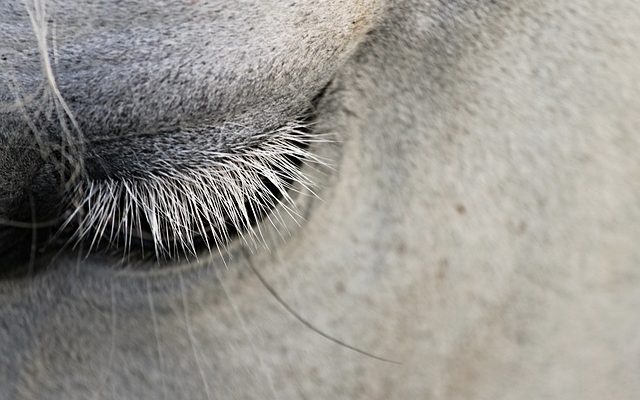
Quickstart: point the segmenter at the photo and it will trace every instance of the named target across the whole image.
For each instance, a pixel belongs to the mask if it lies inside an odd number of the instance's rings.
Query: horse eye
[[[224,151],[194,150],[186,159],[173,162],[164,160],[146,171],[114,177],[104,176],[97,178],[81,177],[67,197],[69,206],[58,233],[60,239],[87,254],[99,252],[161,263],[193,259],[204,251],[219,250],[235,237],[254,242],[260,239],[255,227],[264,219],[275,225],[286,216],[296,217],[294,191],[305,188],[311,183],[301,170],[303,164],[324,162],[310,148],[311,142],[323,141],[323,136],[309,130],[310,119],[306,118],[228,144]],[[279,205],[283,211],[275,210]]]
[[[137,169],[121,170],[115,176],[107,167],[97,168],[90,156],[85,158],[82,172],[69,176],[70,166],[56,178],[57,168],[41,166],[32,178],[40,190],[15,203],[23,206],[14,212],[10,220],[0,220],[0,254],[12,269],[0,271],[3,277],[16,277],[38,268],[38,259],[50,259],[50,253],[75,252],[84,257],[99,255],[126,260],[126,264],[162,265],[192,260],[202,253],[219,251],[236,237],[252,245],[258,245],[263,238],[260,226],[263,220],[276,227],[286,218],[297,218],[295,195],[302,193],[312,193],[312,183],[303,171],[303,166],[325,164],[325,160],[315,154],[315,144],[329,140],[328,136],[314,131],[312,115],[308,113],[306,117],[279,127],[227,142],[224,149],[193,148],[179,159],[149,155],[156,163],[146,163],[146,170]],[[149,143],[139,143],[138,149],[149,149]]]

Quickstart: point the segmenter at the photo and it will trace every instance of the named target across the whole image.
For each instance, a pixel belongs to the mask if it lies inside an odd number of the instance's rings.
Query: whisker
[[[253,264],[251,259],[243,248],[243,252],[246,260],[249,267],[264,287],[281,306],[290,314],[303,325],[324,338],[340,346],[370,358],[389,363],[400,365],[402,364],[401,362],[376,355],[358,348],[347,343],[328,334],[317,328],[286,303],[275,290],[258,271]]]
[[[196,346],[196,340],[192,329],[189,312],[188,303],[186,295],[186,289],[184,285],[184,280],[183,276],[179,273],[179,279],[182,296],[182,302],[185,319],[185,323],[187,331],[187,335],[190,343],[195,362],[197,366],[206,396],[208,400],[212,399],[209,386],[204,371],[201,360],[198,354]]]
[[[151,316],[153,328],[156,344],[156,348],[160,370],[162,386],[163,390],[163,398],[167,400],[167,389],[165,377],[165,367],[163,355],[161,348],[157,318],[155,309],[150,280],[147,279],[146,282],[147,298]]]

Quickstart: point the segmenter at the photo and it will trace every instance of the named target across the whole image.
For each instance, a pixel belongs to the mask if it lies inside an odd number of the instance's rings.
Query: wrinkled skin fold
[[[74,143],[68,154],[92,154],[103,174],[146,172],[160,160],[191,159],[188,154],[204,147],[214,150],[293,121],[315,104],[312,133],[331,134],[337,140],[312,144],[308,150],[327,159],[333,167],[301,166],[321,200],[304,193],[292,199],[303,218],[259,222],[264,237],[256,247],[237,239],[216,250],[165,268],[139,268],[132,259],[122,266],[107,254],[81,255],[71,247],[57,255],[37,255],[34,274],[0,281],[0,399],[541,399],[635,399],[640,397],[640,314],[640,135],[640,4],[634,0],[521,1],[339,0],[282,2],[277,0],[156,2],[51,0],[47,2],[0,0],[0,217],[4,220],[28,216],[29,193],[42,210],[59,203],[51,194],[52,170],[32,143]],[[274,299],[252,268],[297,312],[322,331],[373,354],[400,361],[401,365],[374,360],[327,340],[299,322]],[[30,238],[4,227],[0,245]],[[8,249],[0,266],[25,268]],[[36,110],[43,104],[55,104],[50,118]],[[91,157],[71,159],[91,166]]]

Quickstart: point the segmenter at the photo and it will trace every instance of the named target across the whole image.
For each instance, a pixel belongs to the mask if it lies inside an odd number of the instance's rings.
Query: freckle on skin
[[[444,280],[447,270],[449,266],[449,262],[447,258],[442,258],[438,263],[438,268],[436,272],[436,278],[439,282],[440,281]]]
[[[464,215],[466,213],[466,209],[464,205],[460,204],[459,204],[455,206],[456,210],[459,214]]]
[[[525,233],[527,229],[527,225],[526,222],[522,221],[517,225],[516,230],[516,231],[518,234],[522,234]]]

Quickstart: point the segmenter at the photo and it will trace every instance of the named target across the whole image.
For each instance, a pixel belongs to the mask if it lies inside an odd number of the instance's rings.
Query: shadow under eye
[[[62,197],[60,180],[56,178],[55,169],[46,164],[38,163],[37,167],[33,168],[26,181],[31,183],[31,188],[25,187],[12,191],[15,196],[4,196],[0,208],[0,279],[20,278],[35,272],[39,267],[40,259],[54,233],[61,222]],[[33,151],[32,146],[21,150],[28,152]],[[4,186],[5,194],[12,190]],[[11,147],[3,150],[11,152]]]

